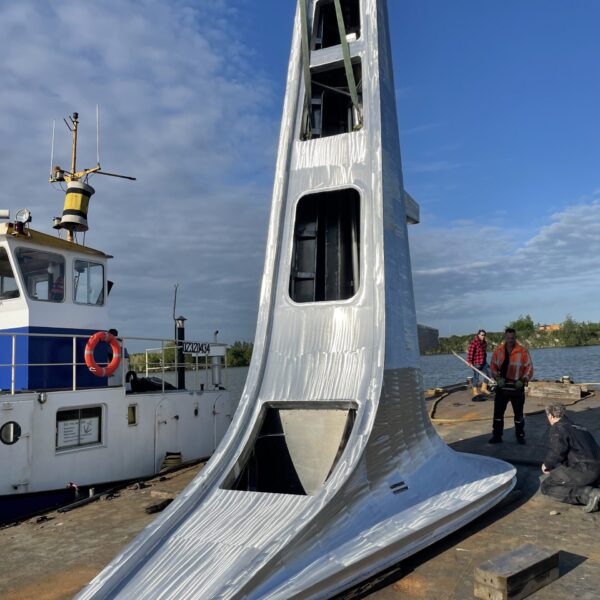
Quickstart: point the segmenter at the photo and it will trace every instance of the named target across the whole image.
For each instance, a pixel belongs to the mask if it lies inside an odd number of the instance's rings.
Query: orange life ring
[[[113,374],[119,365],[121,357],[121,347],[116,337],[110,333],[101,331],[92,335],[88,341],[85,348],[85,362],[91,372],[98,377],[107,377]],[[106,367],[102,367],[97,364],[94,358],[94,351],[99,342],[105,342],[110,345],[113,355],[111,362]]]

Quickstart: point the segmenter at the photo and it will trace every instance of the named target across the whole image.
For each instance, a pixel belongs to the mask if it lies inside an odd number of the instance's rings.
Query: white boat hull
[[[123,387],[104,388],[86,390],[46,392],[42,403],[38,392],[28,392],[0,397],[0,413],[3,422],[12,421],[20,425],[20,440],[12,445],[3,445],[0,455],[0,497],[25,495],[64,489],[70,481],[79,486],[91,486],[149,476],[158,472],[167,452],[180,453],[183,461],[207,458],[212,454],[230,423],[232,411],[229,392],[223,390],[195,392],[184,390],[137,394],[126,394]],[[75,447],[61,446],[57,431],[57,414],[82,407],[97,407],[101,410],[99,442]],[[131,405],[136,407],[136,423],[128,424],[128,409]]]

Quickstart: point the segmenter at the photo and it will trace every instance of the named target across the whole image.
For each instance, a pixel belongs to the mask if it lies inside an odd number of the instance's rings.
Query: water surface
[[[563,376],[568,375],[576,382],[600,382],[600,346],[590,346],[586,347],[534,349],[530,351],[534,367],[534,379],[558,380]],[[464,381],[472,372],[457,357],[451,355],[433,355],[420,357],[420,362],[425,388],[441,387]],[[247,367],[228,369],[228,386],[237,402],[243,390],[248,371]],[[489,353],[488,360],[492,357]]]

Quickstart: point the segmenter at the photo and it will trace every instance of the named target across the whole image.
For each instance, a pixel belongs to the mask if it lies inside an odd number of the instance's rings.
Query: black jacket
[[[586,428],[574,424],[565,416],[550,427],[548,451],[544,463],[547,469],[552,470],[561,464],[570,467],[576,464],[587,463],[600,463],[600,447]]]

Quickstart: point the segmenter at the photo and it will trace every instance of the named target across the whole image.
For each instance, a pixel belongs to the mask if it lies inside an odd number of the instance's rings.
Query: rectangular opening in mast
[[[327,70],[311,71],[311,84],[312,90],[310,106],[310,120],[306,119],[306,113],[302,122],[309,123],[310,131],[303,131],[300,138],[304,140],[325,137],[352,132],[360,122],[360,118],[352,101],[345,70],[343,64]],[[360,59],[356,59],[352,66],[357,89],[359,107],[362,111],[362,71]]]
[[[299,200],[296,211],[289,291],[292,300],[299,303],[344,300],[354,296],[360,284],[360,193],[352,188],[338,190],[306,195]]]
[[[333,0],[321,0],[316,4],[311,47],[312,50],[317,50],[341,44],[335,8]],[[340,4],[341,6],[347,39],[349,42],[357,40],[360,36],[361,32],[360,21],[360,5],[359,0],[341,0]]]

